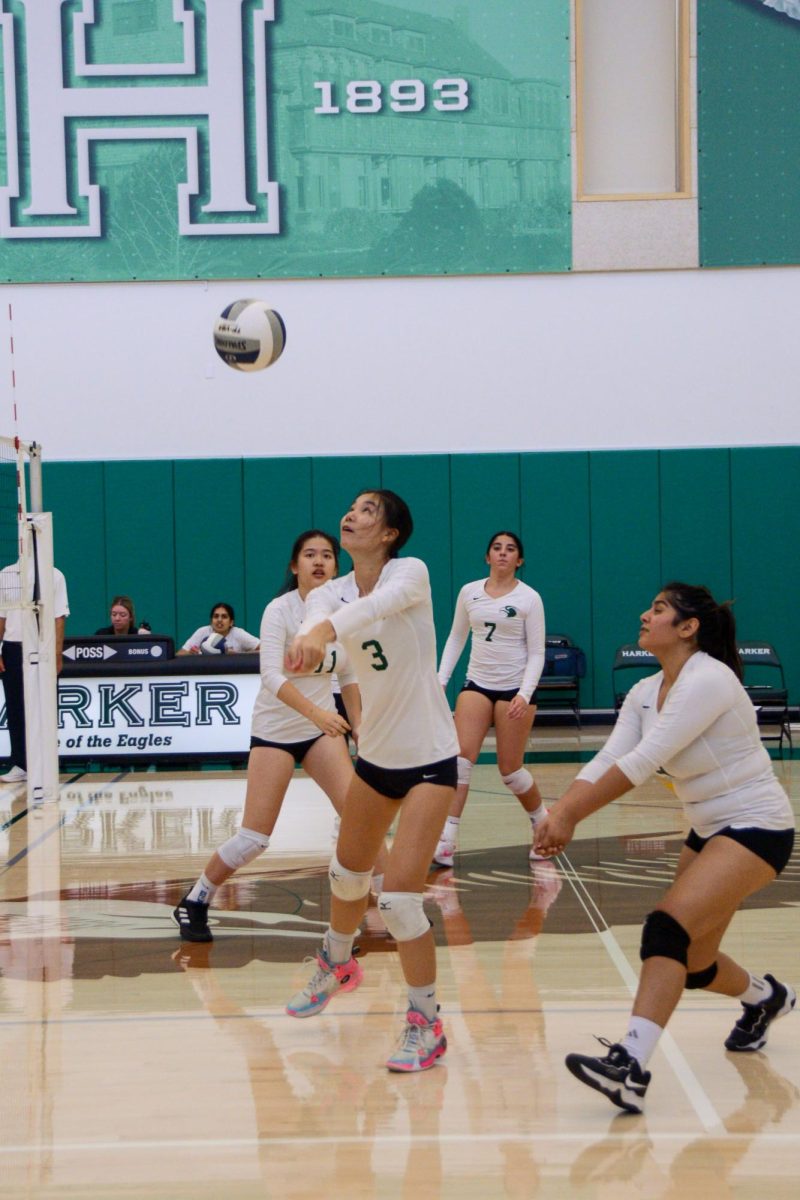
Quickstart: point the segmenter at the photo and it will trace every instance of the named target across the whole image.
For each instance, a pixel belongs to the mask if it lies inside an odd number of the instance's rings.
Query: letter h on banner
[[[245,54],[242,13],[244,0],[205,0],[207,82],[166,86],[132,83],[146,76],[198,75],[195,47],[195,14],[185,8],[187,0],[173,0],[173,21],[182,26],[184,57],[181,63],[94,64],[86,61],[87,26],[95,24],[96,0],[83,0],[82,11],[73,16],[74,77],[131,77],[131,86],[68,86],[64,74],[61,22],[64,0],[15,0],[24,11],[28,109],[28,138],[20,131],[16,99],[15,17],[9,10],[10,0],[0,0],[8,185],[0,189],[0,236],[7,238],[102,237],[100,188],[90,180],[91,141],[174,139],[185,141],[188,183],[178,185],[178,226],[180,235],[278,234],[279,230],[279,188],[269,180],[267,112],[266,24],[274,20],[274,0],[264,0],[253,13],[252,44],[257,192],[267,199],[267,220],[193,221],[190,202],[201,190],[197,118],[208,120],[208,200],[201,212],[244,216],[257,210],[247,197],[248,124],[245,111]],[[76,224],[13,224],[13,202],[20,197],[20,151],[28,144],[31,203],[23,210],[27,217],[62,218],[78,214],[69,199],[67,143],[71,123],[76,126],[78,193],[88,201],[88,222]],[[185,125],[147,125],[148,118],[183,118]],[[128,124],[129,118],[142,118],[142,124]],[[97,120],[108,120],[108,126],[96,127]],[[93,125],[81,129],[81,118]],[[125,117],[124,127],[113,123]]]

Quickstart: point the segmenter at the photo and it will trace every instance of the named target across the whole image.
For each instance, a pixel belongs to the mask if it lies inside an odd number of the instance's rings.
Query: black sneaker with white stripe
[[[209,904],[189,901],[187,892],[173,911],[172,916],[179,929],[182,940],[197,943],[204,943],[214,941],[208,923]]]
[[[756,1051],[766,1044],[769,1027],[773,1021],[787,1014],[795,1007],[796,995],[793,989],[779,982],[769,974],[765,974],[764,979],[772,985],[772,994],[765,1000],[753,1005],[742,1004],[743,1012],[725,1042],[725,1048],[730,1051]]]
[[[613,1044],[603,1038],[597,1038],[608,1050],[606,1057],[596,1057],[574,1054],[568,1055],[565,1060],[568,1070],[582,1082],[606,1095],[614,1104],[628,1112],[639,1113],[643,1111],[644,1097],[651,1078],[650,1072],[643,1071],[637,1060],[620,1044]]]

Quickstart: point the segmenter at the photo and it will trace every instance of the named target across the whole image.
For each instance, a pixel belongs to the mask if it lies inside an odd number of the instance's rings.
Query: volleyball
[[[280,357],[286,343],[286,332],[283,320],[279,314],[262,301],[254,299],[237,300],[226,307],[215,322],[213,333],[214,346],[218,354],[227,365],[237,370],[250,372],[264,369],[272,364]]]

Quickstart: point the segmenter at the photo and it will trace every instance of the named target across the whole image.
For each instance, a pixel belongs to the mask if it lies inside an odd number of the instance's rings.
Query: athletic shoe
[[[208,970],[211,965],[210,956],[212,952],[209,944],[183,944],[171,954],[172,961],[183,970],[194,969]]]
[[[289,1015],[301,1018],[312,1016],[322,1011],[336,993],[354,991],[363,980],[363,969],[353,956],[344,964],[334,964],[330,962],[322,948],[317,955],[316,960],[317,968],[309,983],[288,1002],[285,1012]]]
[[[9,784],[21,782],[27,780],[27,775],[26,770],[14,765],[10,769],[6,774],[0,776],[0,782]]]
[[[456,842],[442,837],[438,843],[432,861],[434,866],[443,867],[453,867],[454,863],[454,857],[457,847]]]
[[[433,1066],[438,1058],[446,1054],[447,1042],[443,1032],[442,1022],[438,1017],[429,1023],[423,1014],[410,1007],[406,1016],[406,1023],[400,1037],[395,1051],[386,1062],[388,1069],[394,1072],[414,1072],[424,1070]]]
[[[743,1013],[724,1043],[728,1051],[757,1051],[766,1044],[769,1027],[773,1021],[787,1014],[795,1007],[796,995],[792,988],[779,982],[768,973],[763,977],[772,985],[773,991],[769,998],[754,1005],[742,1004]]]
[[[459,914],[462,910],[453,868],[446,868],[432,877],[435,882],[426,884],[425,899],[430,899],[438,906],[443,917],[448,918]]]
[[[603,1038],[597,1038],[609,1050],[608,1054],[603,1058],[574,1054],[568,1055],[565,1060],[568,1070],[582,1082],[601,1092],[616,1105],[627,1112],[642,1113],[645,1094],[651,1078],[650,1072],[643,1071],[638,1061],[629,1054],[621,1044],[613,1044]]]
[[[557,866],[551,859],[541,861],[531,861],[530,868],[532,884],[531,893],[531,906],[542,911],[546,912],[558,896],[562,888],[563,882]]]
[[[190,901],[187,894],[182,899],[174,910],[172,916],[179,929],[182,940],[190,942],[201,943],[212,942],[213,938],[208,923],[209,904]]]
[[[549,861],[550,856],[542,855],[538,854],[535,849],[536,826],[547,814],[547,809],[545,808],[542,814],[533,825],[533,838],[529,854],[529,862],[534,863],[545,861]]]

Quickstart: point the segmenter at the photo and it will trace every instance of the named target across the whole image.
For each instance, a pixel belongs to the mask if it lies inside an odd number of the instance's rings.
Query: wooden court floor
[[[241,772],[64,776],[59,805],[29,811],[23,788],[3,787],[0,802],[0,1197],[180,1200],[343,1197],[409,1198],[582,1197],[796,1197],[800,1188],[800,1021],[795,1013],[774,1026],[765,1052],[731,1055],[722,1046],[739,1006],[720,997],[687,993],[655,1057],[645,1115],[624,1115],[565,1072],[564,1054],[598,1047],[592,1035],[621,1038],[636,977],[640,922],[670,878],[682,837],[682,820],[671,792],[655,781],[588,821],[562,860],[529,869],[527,821],[491,765],[477,767],[455,868],[430,876],[426,904],[439,944],[440,1000],[450,1047],[441,1065],[414,1077],[391,1076],[382,1066],[400,1028],[405,1003],[396,951],[373,907],[358,940],[366,977],[360,990],[334,1000],[324,1014],[302,1022],[284,1015],[283,1002],[308,976],[302,960],[314,952],[326,923],[332,813],[313,783],[298,774],[291,787],[271,850],[219,892],[212,947],[181,944],[169,913],[217,844],[234,829],[245,789]],[[800,984],[800,854],[782,877],[737,915],[725,948],[749,967]],[[546,797],[557,796],[579,768],[562,761],[534,767]],[[800,763],[775,764],[796,806],[800,797]]]

